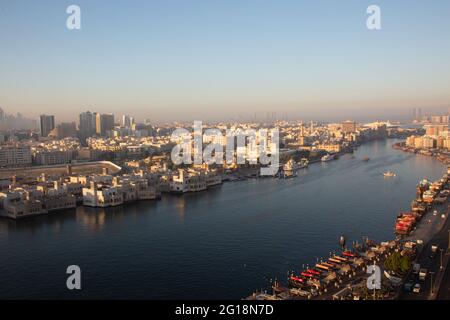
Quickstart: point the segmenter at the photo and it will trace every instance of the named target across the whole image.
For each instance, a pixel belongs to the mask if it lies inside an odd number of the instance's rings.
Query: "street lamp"
[[[433,281],[433,274],[436,272],[431,272],[430,270],[430,276],[431,288],[431,292],[432,296],[434,294]]]
[[[440,271],[444,270],[443,269],[443,251],[444,251],[441,247],[440,252],[441,253],[440,260]]]

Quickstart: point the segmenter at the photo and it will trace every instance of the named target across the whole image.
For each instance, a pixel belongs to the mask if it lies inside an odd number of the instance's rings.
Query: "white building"
[[[9,190],[4,192],[0,192],[0,215],[14,219],[47,213],[47,210],[45,209],[42,201],[33,199],[29,197],[29,194],[26,190],[18,188],[18,189]]]
[[[123,204],[123,196],[121,191],[117,187],[113,187],[101,185],[100,186],[95,182],[91,182],[89,187],[83,188],[83,205],[87,206],[96,207],[106,207],[115,206]]]
[[[204,173],[200,172],[191,171],[187,172],[183,169],[179,169],[178,175],[174,175],[170,184],[170,191],[175,193],[196,192],[206,190],[207,186],[206,177]]]

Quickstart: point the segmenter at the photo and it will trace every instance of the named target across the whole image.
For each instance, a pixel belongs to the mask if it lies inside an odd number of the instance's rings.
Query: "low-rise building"
[[[96,207],[104,207],[117,206],[123,204],[123,197],[122,192],[119,191],[117,187],[115,187],[104,185],[98,185],[96,182],[92,181],[89,187],[83,187],[83,205],[87,206]]]
[[[42,201],[30,198],[29,194],[26,190],[19,188],[1,192],[0,193],[0,215],[6,217],[14,219],[42,214],[47,213],[47,210],[45,209]]]

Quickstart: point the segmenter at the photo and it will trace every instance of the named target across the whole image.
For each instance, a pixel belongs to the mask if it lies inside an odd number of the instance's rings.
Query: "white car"
[[[420,293],[421,285],[418,283],[416,283],[413,288],[413,292],[416,293]]]

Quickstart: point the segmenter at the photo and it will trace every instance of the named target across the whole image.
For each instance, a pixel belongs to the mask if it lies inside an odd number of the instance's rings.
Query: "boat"
[[[321,264],[318,264],[320,263],[316,264],[316,268],[321,269],[327,271],[331,270],[329,269],[331,268],[325,265]]]
[[[324,155],[321,159],[322,162],[327,162],[335,159],[334,158],[332,155],[328,154],[326,155]]]
[[[393,172],[391,171],[387,171],[383,173],[384,177],[394,177],[397,175]]]
[[[361,159],[364,161],[368,161],[371,159],[367,156],[366,156]]]
[[[299,169],[299,167],[297,163],[296,164],[292,158],[283,166],[283,170],[286,171],[297,171],[295,170]]]
[[[291,178],[296,177],[297,173],[296,172],[299,168],[299,166],[294,162],[292,158],[283,166],[282,175],[281,177],[286,179],[287,178]]]
[[[355,258],[356,256],[356,254],[352,252],[347,250],[348,251],[345,251],[341,254],[344,255],[346,257]]]
[[[309,160],[306,158],[302,158],[300,161],[299,165],[298,163],[299,169],[300,169],[308,167],[309,163]]]
[[[312,269],[307,269],[307,273],[308,272],[315,275],[319,276],[322,274],[316,270]]]

